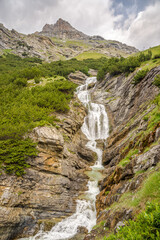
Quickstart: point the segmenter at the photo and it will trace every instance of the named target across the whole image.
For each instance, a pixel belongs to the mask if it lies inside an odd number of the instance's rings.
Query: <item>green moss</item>
[[[70,140],[69,136],[63,133],[63,137],[65,142],[70,142]]]

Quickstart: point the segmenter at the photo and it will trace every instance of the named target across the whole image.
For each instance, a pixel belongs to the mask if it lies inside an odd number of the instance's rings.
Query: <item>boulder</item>
[[[87,78],[87,76],[83,73],[79,71],[74,72],[76,73],[70,73],[68,77],[69,80],[79,85],[85,84],[84,83]]]

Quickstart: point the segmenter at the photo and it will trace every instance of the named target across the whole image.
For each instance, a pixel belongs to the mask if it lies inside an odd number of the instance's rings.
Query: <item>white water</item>
[[[73,215],[63,220],[54,226],[50,232],[46,232],[40,231],[36,236],[28,238],[30,240],[66,240],[72,238],[77,232],[79,227],[83,227],[87,228],[90,233],[94,225],[96,225],[96,210],[95,206],[96,196],[99,192],[98,184],[98,180],[93,177],[88,183],[88,191],[85,192],[85,196],[83,200],[77,200],[77,204],[76,211]],[[96,83],[97,79],[94,77],[87,79],[85,84],[77,88],[77,95],[80,100],[85,106],[88,110],[88,116],[84,119],[84,123],[81,129],[88,139],[89,140],[86,146],[93,151],[97,153],[97,160],[95,164],[92,168],[91,175],[95,175],[98,170],[103,168],[102,163],[102,150],[96,147],[96,140],[102,139],[106,139],[108,136],[108,118],[104,106],[100,104],[96,104],[91,102],[91,90],[87,90],[89,83]]]

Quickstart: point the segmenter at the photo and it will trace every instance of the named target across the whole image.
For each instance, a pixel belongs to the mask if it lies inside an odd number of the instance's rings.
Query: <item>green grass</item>
[[[90,47],[91,46],[83,41],[82,41],[78,40],[80,41],[76,40],[77,41],[71,40],[67,40],[65,44],[67,46],[76,46],[86,48],[86,49]]]
[[[14,50],[10,49],[3,49],[3,53],[6,54],[10,53]]]
[[[107,57],[106,58],[108,57],[104,54],[99,53],[95,52],[84,52],[82,53],[77,56],[76,57],[77,60],[82,60],[91,58],[96,59],[103,57]]]
[[[153,84],[160,88],[160,74],[156,75],[156,77],[154,79],[154,80]]]
[[[160,54],[160,45],[156,46],[149,49],[153,52],[152,53],[153,58],[155,56],[153,55]],[[148,50],[145,50],[142,52],[147,53]]]
[[[151,70],[153,68],[158,66],[159,64],[160,66],[160,58],[158,59],[154,59],[154,56],[158,54],[160,54],[160,45],[156,46],[149,49],[152,51],[152,59],[144,62],[143,64],[142,62],[141,69],[141,70],[145,70],[147,69]],[[148,50],[144,50],[146,51],[142,51],[142,53],[147,54]]]
[[[76,46],[78,47],[82,47],[86,49],[90,47],[91,46],[83,41],[79,40],[80,41],[76,40],[71,40],[67,39],[65,40],[59,39],[55,37],[51,37],[51,39],[54,43],[61,44],[62,46],[62,48]]]
[[[160,238],[160,204],[148,203],[147,204],[146,210],[141,213],[137,216],[136,220],[130,220],[127,222],[124,223],[127,224],[123,227],[120,227],[120,228],[116,234],[112,234],[108,237],[104,237],[103,240],[129,240],[159,240]]]
[[[132,157],[137,154],[138,154],[138,151],[140,150],[136,149],[131,149],[125,158],[120,161],[118,165],[118,166],[123,167],[124,167],[130,162],[131,158]]]
[[[160,171],[156,171],[152,170],[150,173],[148,170],[149,177],[148,174],[146,178],[143,182],[139,190],[135,192],[127,192],[122,195],[118,202],[112,204],[109,208],[110,209],[117,209],[125,207],[126,208],[130,208],[139,209],[145,205],[147,201],[152,201],[159,202],[160,196]],[[137,173],[136,177],[138,175]]]
[[[151,60],[144,62],[141,66],[141,70],[148,70],[146,69],[150,70],[155,67],[159,66],[160,64],[160,59],[157,59],[155,62],[152,58]]]

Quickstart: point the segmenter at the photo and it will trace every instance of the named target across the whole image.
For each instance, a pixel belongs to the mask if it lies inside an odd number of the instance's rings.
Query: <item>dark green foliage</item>
[[[0,57],[0,103],[1,101],[0,109],[0,168],[7,173],[19,176],[23,175],[25,172],[25,168],[29,166],[26,162],[26,159],[30,156],[35,156],[37,151],[34,144],[29,140],[22,140],[22,136],[30,131],[36,126],[55,125],[57,120],[54,115],[54,111],[65,112],[69,110],[69,102],[77,85],[67,80],[58,80],[49,83],[44,86],[37,86],[31,89],[27,88],[27,80],[34,78],[36,82],[43,76],[55,75],[60,69],[64,62],[60,62],[53,64],[42,64],[41,60],[34,58],[27,58],[21,59],[20,57],[9,54]],[[61,72],[67,74],[71,72],[71,66],[67,69],[61,69]]]
[[[120,75],[118,74],[125,73],[125,75],[127,75],[132,72],[138,67],[140,66],[142,62],[150,60],[152,56],[152,53],[149,49],[147,54],[142,53],[142,52],[137,56],[125,58],[121,57],[122,58],[111,58],[106,60],[101,68],[100,67],[98,73],[97,77],[98,81],[99,81],[103,80],[106,74],[106,73],[110,73],[111,76]]]
[[[114,58],[108,59],[108,60],[103,67],[103,68],[100,69],[98,73],[97,78],[99,81],[103,79],[106,73],[110,73],[111,76],[114,76],[123,73],[128,74],[132,72],[138,67],[140,66],[140,62],[138,58],[139,57],[130,57],[128,58]]]
[[[149,70],[147,68],[146,70],[142,70],[138,71],[134,78],[133,79],[132,83],[135,85],[139,83],[146,75]]]
[[[0,111],[1,115],[0,122],[0,139],[4,139],[21,137],[24,133],[39,125],[52,124],[53,126],[55,117],[53,116],[49,116],[50,113],[56,111],[62,112],[66,112],[69,108],[68,104],[73,95],[76,85],[73,83],[66,80],[58,80],[51,83],[46,84],[44,87],[40,86],[35,87],[31,89],[25,88],[19,88],[13,83],[1,88],[0,95],[1,106]]]
[[[34,77],[34,80],[36,84],[40,83],[40,81],[39,77]]]
[[[105,237],[102,239],[112,240],[116,240],[120,239],[127,240],[159,240],[160,238],[160,205],[158,204],[154,204],[148,203],[146,210],[147,211],[142,212],[137,218],[136,221],[131,220],[125,224],[127,225],[125,226],[120,228],[120,229],[117,234],[113,234],[108,237],[109,238]]]
[[[153,59],[157,59],[160,58],[160,54],[157,54],[153,56]]]
[[[154,80],[153,84],[160,88],[160,75],[156,75],[155,79]]]
[[[18,78],[22,78],[31,79],[43,77],[51,77],[57,75],[63,76],[67,78],[68,76],[71,72],[80,71],[88,75],[88,71],[90,68],[98,70],[102,67],[103,67],[107,60],[106,58],[94,59],[88,59],[81,61],[76,60],[78,59],[72,59],[65,61],[58,61],[50,63],[43,63],[42,65],[42,60],[41,60],[37,58],[30,58],[28,57],[23,59],[15,55],[11,54],[7,54],[0,57],[0,83],[1,85],[11,83],[9,82],[13,82]]]
[[[98,71],[97,78],[98,82],[99,81],[103,80],[107,72],[106,73],[106,68],[104,67],[102,68]]]
[[[26,163],[26,159],[29,157],[34,157],[37,155],[37,151],[35,147],[36,145],[30,139],[20,140],[10,139],[8,140],[2,141],[1,139],[0,144],[0,169],[5,171],[6,173],[11,174],[15,173],[17,176],[21,176],[25,173],[24,168],[26,168],[30,166]]]
[[[24,87],[27,86],[27,79],[25,78],[16,78],[14,81],[14,82],[16,85]]]
[[[150,60],[152,57],[152,51],[149,49],[147,53],[148,54],[145,54],[142,52],[141,51],[138,57],[139,61],[142,62]]]

